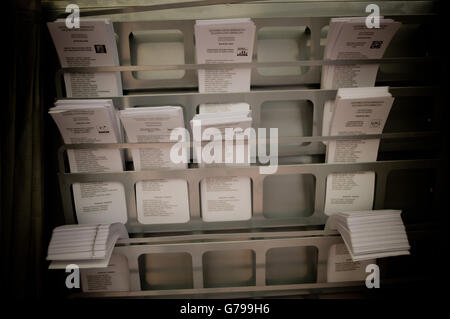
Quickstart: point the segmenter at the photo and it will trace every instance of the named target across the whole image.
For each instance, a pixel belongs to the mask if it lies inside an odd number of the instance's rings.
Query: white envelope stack
[[[402,219],[400,210],[370,210],[366,211],[359,211],[343,212],[332,215],[327,222],[326,229],[337,229],[341,235],[353,260],[356,261],[393,256],[408,255],[410,247],[407,237]]]
[[[114,247],[116,242],[119,238],[128,238],[128,234],[124,225],[120,223],[112,224],[67,225],[56,227],[53,231],[48,250],[47,259],[52,261],[50,268],[54,269],[63,268],[70,264],[75,264],[80,268],[94,268],[107,267]]]

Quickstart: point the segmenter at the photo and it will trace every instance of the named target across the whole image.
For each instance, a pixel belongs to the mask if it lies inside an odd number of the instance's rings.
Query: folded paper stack
[[[402,219],[400,210],[370,210],[368,211],[355,211],[338,213],[330,216],[327,222],[326,229],[330,230],[335,229],[339,231],[344,241],[353,260],[356,261],[393,256],[404,255],[408,255],[410,247],[407,237]]]
[[[114,247],[116,242],[119,238],[128,238],[128,234],[124,225],[120,223],[112,224],[99,224],[77,225],[67,225],[56,227],[53,231],[51,240],[48,249],[47,260],[51,260],[50,269],[63,269],[70,264],[74,264],[81,268],[96,268],[107,267]]]

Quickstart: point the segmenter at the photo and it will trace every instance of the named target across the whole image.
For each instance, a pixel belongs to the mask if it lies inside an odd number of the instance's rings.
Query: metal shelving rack
[[[77,294],[73,297],[83,297],[141,298],[145,297],[158,298],[236,298],[267,297],[331,293],[350,291],[361,291],[365,286],[363,282],[356,281],[350,282],[327,282],[327,273],[328,251],[332,245],[343,243],[342,239],[339,234],[333,231],[291,231],[251,232],[164,236],[149,238],[133,238],[119,241],[114,252],[126,257],[130,267],[130,278],[131,290],[127,292],[94,292]],[[147,289],[143,276],[141,257],[147,254],[189,254],[191,261],[188,272],[191,276],[182,287],[173,289]],[[205,261],[205,254],[212,251],[235,251],[244,252],[251,260],[251,265],[241,265],[242,269],[238,276],[247,275],[250,279],[243,283],[213,287],[208,287],[208,278],[204,270],[211,266]],[[286,263],[282,269],[274,268],[274,259],[268,256],[276,249],[286,250],[293,249],[300,249],[307,250],[310,256],[303,266],[309,270],[310,274],[305,282],[287,284],[276,278],[293,272]],[[388,278],[382,282],[386,286],[401,283],[417,281],[417,278]],[[410,240],[417,240],[424,235],[414,229],[409,232]]]
[[[251,105],[254,127],[260,127],[263,104],[268,101],[308,100],[313,104],[311,136],[280,138],[281,163],[275,175],[309,174],[314,175],[314,209],[311,215],[282,219],[266,218],[263,205],[264,181],[268,175],[260,175],[258,166],[229,168],[191,168],[183,170],[128,171],[111,173],[68,173],[65,155],[67,149],[98,147],[129,149],[133,148],[156,147],[165,143],[139,144],[63,145],[58,155],[60,168],[59,179],[66,223],[76,223],[70,185],[81,182],[119,181],[124,185],[128,214],[127,228],[134,238],[118,242],[115,251],[127,257],[130,269],[131,292],[87,294],[83,296],[117,297],[212,296],[268,296],[344,290],[353,287],[360,287],[363,283],[326,283],[326,264],[330,245],[343,242],[338,234],[322,231],[327,216],[323,213],[325,196],[326,177],[331,173],[375,171],[376,179],[374,209],[391,208],[386,206],[388,183],[392,172],[424,170],[434,175],[433,195],[427,212],[419,220],[434,221],[441,198],[444,164],[441,139],[443,110],[437,83],[425,80],[420,72],[434,69],[438,61],[432,57],[434,43],[425,56],[392,56],[379,60],[323,61],[323,31],[331,16],[290,17],[251,17],[259,30],[266,27],[306,26],[310,37],[307,43],[309,55],[300,60],[285,62],[258,62],[258,41],[255,41],[253,63],[221,65],[195,65],[193,34],[194,19],[179,20],[139,21],[125,14],[124,21],[114,21],[114,27],[119,39],[121,67],[73,68],[61,69],[56,76],[56,85],[59,98],[63,98],[62,77],[63,72],[121,71],[125,96],[112,98],[116,109],[144,106],[182,105],[187,126],[201,103],[247,102]],[[426,99],[431,110],[426,117],[420,113],[414,114],[421,122],[432,122],[422,131],[391,131],[380,135],[341,137],[321,137],[324,102],[335,97],[336,90],[318,90],[321,66],[325,64],[350,64],[359,62],[382,64],[377,79],[377,85],[391,85],[390,91],[396,99]],[[137,220],[134,186],[137,181],[159,178],[179,178],[187,180],[189,191],[190,222],[182,224],[142,225]],[[201,218],[199,183],[202,178],[210,176],[249,176],[252,181],[252,217],[249,221],[221,222],[204,222]],[[183,35],[184,65],[133,65],[130,43],[131,33],[142,30],[168,30],[179,30]],[[193,277],[190,288],[164,290],[156,289],[145,290],[139,256],[153,253],[187,253],[191,257]],[[253,253],[253,282],[235,287],[210,287],[205,282],[203,254],[212,250],[245,249]],[[307,247],[316,248],[313,265],[314,279],[310,282],[273,285],[267,282],[267,251],[272,248]],[[196,69],[222,67],[252,67],[252,92],[216,94],[201,94],[196,92]],[[381,138],[380,152],[382,160],[370,163],[326,164],[320,162],[325,152],[324,141],[332,139],[363,138]],[[425,25],[427,30],[433,30],[435,19],[434,12],[419,13],[423,6],[410,10],[395,9],[395,1],[383,1],[388,9],[398,14],[386,15],[407,25]],[[162,80],[138,79],[133,71],[184,70],[184,75],[178,79]],[[300,76],[264,76],[258,71],[263,67],[295,67],[303,70]],[[300,158],[308,155],[313,161],[305,164]],[[431,1],[415,1],[427,4]],[[277,5],[269,2],[267,6]]]

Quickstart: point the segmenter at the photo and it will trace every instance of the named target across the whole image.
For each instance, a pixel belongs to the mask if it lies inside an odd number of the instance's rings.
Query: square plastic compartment
[[[131,65],[176,65],[185,63],[184,48],[184,37],[182,31],[175,30],[155,30],[135,31],[130,35]],[[139,71],[133,72],[133,76],[139,80],[181,79],[185,74],[185,70],[162,70],[160,71]]]

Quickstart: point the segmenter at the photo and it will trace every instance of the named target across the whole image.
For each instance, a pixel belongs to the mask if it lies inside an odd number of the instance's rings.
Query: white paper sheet
[[[130,273],[127,258],[124,256],[119,254],[113,253],[110,259],[108,266],[104,268],[83,269],[80,271],[81,275],[81,287],[83,292],[107,292],[130,291]]]
[[[249,19],[225,19],[223,20],[197,20],[194,27],[195,33],[197,63],[201,64],[251,62],[252,60],[255,32],[255,24]],[[240,92],[250,91],[250,83],[251,69],[247,68],[240,68],[238,69],[204,70],[198,70],[199,89],[199,93]]]
[[[370,264],[376,264],[376,259],[372,259],[358,262],[353,261],[349,252],[345,245],[346,244],[335,244],[330,247],[328,258],[327,269],[327,282],[337,282],[360,281],[364,281],[368,275],[365,271],[366,267]]]
[[[62,67],[83,67],[106,66],[119,66],[119,61],[113,25],[110,19],[90,19],[80,18],[80,28],[68,29],[65,24],[65,19],[59,19],[54,22],[47,23],[51,35]],[[98,72],[96,73],[68,73],[64,74],[67,97],[105,97],[118,96],[122,95],[122,85],[120,72]]]
[[[324,58],[329,60],[344,59],[377,59],[381,58],[393,37],[399,28],[401,24],[391,19],[380,19],[380,28],[374,28],[368,29],[365,24],[365,18],[357,17],[352,18],[333,18],[331,21],[325,51]],[[344,87],[367,87],[374,86],[379,64],[360,64],[358,65],[344,65],[340,66],[330,65],[323,66],[322,73],[321,87],[325,89],[334,89]]]
[[[325,210],[325,215],[331,215],[339,212],[357,210],[368,210],[372,209],[374,196],[375,176],[375,172],[363,172],[359,173],[344,173],[330,174],[327,178]]]
[[[334,136],[343,135],[381,134],[386,122],[393,103],[394,99],[390,94],[387,87],[378,87],[376,88],[365,88],[339,89],[338,93],[333,109],[330,127],[330,135]],[[351,140],[329,141],[327,149],[327,163],[348,162],[365,162],[376,161],[378,152],[379,140],[377,139],[369,140]]]

